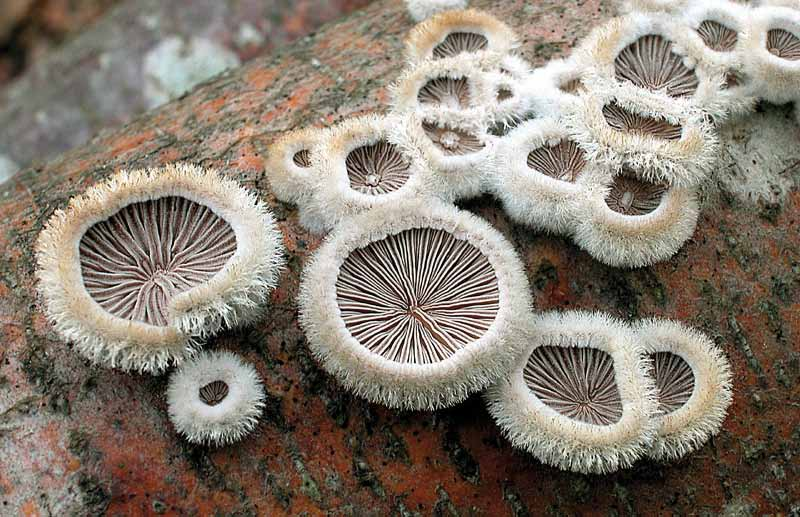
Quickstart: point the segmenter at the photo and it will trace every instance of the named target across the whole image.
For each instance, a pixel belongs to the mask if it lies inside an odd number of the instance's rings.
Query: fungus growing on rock
[[[655,387],[648,375],[647,361],[642,348],[637,346],[632,333],[624,323],[604,314],[573,311],[547,314],[535,318],[531,324],[531,341],[509,373],[487,390],[486,395],[490,413],[514,446],[529,452],[545,463],[566,470],[587,473],[607,473],[628,467],[645,453],[656,431],[652,418],[656,411]]]
[[[109,367],[155,373],[190,356],[197,347],[197,339],[255,319],[274,285],[283,261],[281,239],[271,214],[256,198],[233,182],[211,171],[179,163],[155,169],[120,172],[71,200],[67,208],[56,212],[41,233],[36,245],[38,286],[48,316],[63,339],[73,342],[77,351],[95,363]]]
[[[485,74],[466,54],[451,58],[426,61],[404,73],[401,77],[391,88],[393,111],[400,114],[414,112],[421,116],[435,116],[440,120],[450,122],[449,118],[456,119],[463,117],[471,118],[477,123],[488,120],[492,113],[484,108],[496,101],[495,93],[487,83]]]
[[[511,28],[486,12],[470,9],[441,12],[414,27],[410,32],[406,40],[406,56],[413,65],[429,59],[439,59],[460,56],[466,56],[484,65],[496,62],[511,51],[517,46],[517,37]]]
[[[800,10],[783,7],[761,7],[753,10],[752,22],[743,42],[745,69],[750,72],[757,85],[759,96],[772,103],[781,104],[791,102],[796,98],[798,85],[800,81]]]
[[[516,128],[498,143],[497,164],[486,180],[491,192],[502,201],[505,210],[512,219],[530,226],[556,233],[571,233],[575,223],[575,214],[577,207],[588,196],[585,188],[596,172],[595,167],[587,162],[585,153],[570,137],[557,119],[546,118],[527,122]]]
[[[419,154],[424,170],[428,192],[444,200],[449,201],[477,196],[483,192],[484,177],[494,162],[494,139],[481,130],[474,127],[471,121],[463,119],[446,123],[438,121],[435,117],[422,118],[412,115],[409,121],[404,139],[404,148],[410,152]]]
[[[284,134],[268,147],[265,163],[265,169],[267,177],[273,192],[280,201],[291,203],[299,203],[309,197],[313,190],[314,182],[319,180],[319,175],[312,166],[311,153],[323,136],[325,130],[310,128],[288,132]]]
[[[732,114],[742,114],[752,110],[756,102],[756,98],[748,81],[743,80],[743,35],[748,30],[750,11],[746,6],[727,0],[710,0],[693,4],[681,16],[688,27],[682,43],[690,49],[689,53],[699,59],[698,68],[723,70],[719,92],[716,97],[706,99],[703,107],[717,120],[723,119]]]
[[[657,435],[648,452],[649,456],[659,460],[677,459],[699,448],[713,435],[719,432],[732,398],[732,380],[730,366],[722,351],[705,335],[674,321],[653,319],[640,322],[634,327],[637,342],[643,346],[651,359],[650,375],[656,381],[659,414],[655,416]]]
[[[637,267],[646,266],[672,257],[693,234],[699,212],[695,190],[651,182],[643,179],[641,172],[628,169],[616,175],[606,187],[592,189],[587,201],[579,207],[575,237],[575,242],[602,263],[617,267]]]
[[[170,377],[167,394],[169,416],[177,432],[191,443],[219,446],[239,441],[255,428],[264,405],[265,393],[262,383],[254,367],[229,351],[203,352],[180,366]]]
[[[698,107],[716,112],[720,110],[716,98],[723,80],[721,71],[712,62],[708,67],[703,59],[707,49],[701,44],[690,45],[690,30],[683,24],[677,23],[674,16],[662,13],[634,13],[621,18],[616,18],[597,28],[581,43],[575,53],[580,62],[586,63],[584,82],[590,90],[607,92],[616,91],[653,106],[668,103],[673,111],[696,109]]]
[[[317,189],[306,210],[307,220],[300,220],[310,231],[319,232],[330,230],[340,219],[382,204],[395,203],[401,200],[427,194],[418,156],[407,151],[403,146],[408,117],[371,115],[349,119],[330,130],[320,143],[319,150],[312,160],[321,177]]]
[[[528,317],[531,303],[522,266],[511,245],[485,221],[451,206],[424,199],[391,206],[383,206],[348,220],[333,231],[304,270],[300,296],[300,319],[312,352],[326,370],[355,394],[390,407],[410,409],[434,409],[453,405],[487,386],[509,368],[524,343],[523,325]]]
[[[613,169],[626,166],[642,170],[648,180],[663,181],[680,186],[696,185],[707,177],[716,160],[718,142],[716,133],[703,110],[680,107],[676,110],[669,98],[664,98],[662,102],[655,102],[656,98],[644,99],[637,94],[629,95],[621,90],[595,91],[580,96],[580,100],[567,111],[565,121],[573,137],[590,157]]]
[[[429,18],[438,16],[451,10],[460,10],[465,9],[468,5],[468,0],[406,0],[406,7],[412,19],[417,22],[421,22]]]

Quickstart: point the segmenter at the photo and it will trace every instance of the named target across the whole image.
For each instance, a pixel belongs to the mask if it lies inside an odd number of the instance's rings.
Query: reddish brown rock
[[[721,434],[699,451],[676,464],[662,465],[643,460],[632,469],[606,476],[585,476],[558,471],[510,448],[488,416],[479,395],[452,409],[431,413],[399,412],[368,404],[345,393],[311,359],[297,324],[295,298],[302,265],[320,241],[298,227],[296,209],[273,200],[262,164],[263,150],[282,130],[312,124],[328,124],[354,113],[385,109],[387,83],[402,70],[401,40],[411,25],[400,2],[380,1],[307,39],[205,85],[185,97],[116,130],[109,131],[47,165],[22,172],[0,192],[0,446],[0,514],[70,513],[261,514],[429,515],[656,514],[788,514],[800,508],[800,405],[800,317],[799,167],[798,131],[787,108],[765,107],[750,123],[726,130],[726,155],[717,172],[725,189],[711,193],[694,238],[670,261],[643,270],[625,271],[602,266],[565,239],[537,234],[509,222],[495,202],[485,197],[464,205],[487,218],[512,241],[526,263],[537,308],[597,308],[624,317],[673,317],[706,331],[724,348],[735,370],[735,400]],[[32,245],[45,220],[71,196],[115,170],[160,164],[174,159],[218,167],[256,191],[273,206],[285,236],[289,265],[271,301],[269,316],[253,328],[215,338],[208,346],[234,349],[256,365],[267,386],[270,401],[255,434],[239,444],[215,450],[187,445],[178,438],[168,422],[164,397],[166,379],[130,375],[90,367],[53,333],[35,297]],[[562,54],[593,25],[611,14],[605,4],[515,1],[501,5],[475,1],[514,25],[524,36],[523,54],[537,63]],[[745,170],[781,184],[770,203],[751,201],[731,186],[746,184]]]

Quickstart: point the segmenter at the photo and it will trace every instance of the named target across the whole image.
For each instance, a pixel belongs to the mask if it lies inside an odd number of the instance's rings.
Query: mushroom
[[[766,101],[776,104],[784,104],[793,101],[797,96],[797,86],[800,82],[800,11],[787,7],[776,7],[764,6],[752,10],[751,23],[742,43],[745,70],[752,78],[758,95]]]
[[[170,377],[167,394],[169,416],[177,432],[190,443],[219,446],[239,441],[254,429],[264,406],[265,392],[260,377],[252,365],[243,361],[239,356],[227,351],[203,352],[180,366]]]
[[[319,175],[312,165],[311,155],[318,143],[324,138],[325,129],[308,128],[285,133],[269,146],[264,163],[267,178],[274,194],[281,201],[295,204],[302,203],[311,196],[315,182],[319,180]]]
[[[489,411],[514,446],[527,451],[545,463],[566,470],[585,473],[607,473],[628,467],[645,453],[655,434],[655,423],[652,419],[657,410],[654,381],[648,376],[648,365],[643,349],[636,344],[633,334],[625,323],[604,314],[578,311],[540,315],[530,323],[531,340],[510,371],[485,392]]]
[[[447,205],[423,199],[390,206],[381,206],[345,221],[332,232],[304,270],[300,295],[300,320],[312,352],[324,369],[351,391],[371,401],[392,407],[417,410],[447,407],[486,387],[509,368],[525,341],[521,330],[528,317],[531,303],[523,268],[511,245],[485,221]]]
[[[261,314],[269,292],[274,288],[283,259],[280,234],[268,209],[251,194],[214,171],[179,163],[159,168],[118,173],[71,200],[65,210],[57,210],[42,231],[36,245],[38,287],[48,317],[63,340],[74,342],[75,349],[94,363],[110,367],[158,374],[171,363],[180,363],[196,350],[200,341],[224,328],[250,322]]]
[[[705,335],[678,322],[667,320],[649,319],[640,322],[634,326],[637,342],[643,346],[651,359],[650,375],[656,383],[659,412],[654,418],[658,426],[656,438],[648,453],[650,457],[660,460],[670,460],[677,459],[699,448],[712,436],[718,433],[732,400],[732,377],[729,363],[720,349]]]

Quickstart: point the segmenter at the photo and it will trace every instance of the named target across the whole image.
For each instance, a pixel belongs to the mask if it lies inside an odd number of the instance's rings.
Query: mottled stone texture
[[[632,272],[602,266],[565,239],[538,234],[509,222],[495,202],[485,197],[465,205],[493,222],[514,244],[526,264],[538,308],[597,308],[625,317],[674,317],[705,331],[726,350],[735,371],[735,400],[722,433],[698,452],[671,466],[642,461],[629,470],[602,477],[562,473],[510,448],[488,416],[479,395],[452,409],[433,413],[399,412],[368,404],[345,393],[313,362],[298,326],[295,301],[302,264],[321,240],[299,229],[296,209],[273,200],[262,164],[263,150],[282,130],[312,124],[329,124],[353,113],[384,109],[387,83],[401,72],[401,38],[412,25],[399,2],[381,1],[270,57],[259,59],[122,128],[107,132],[44,167],[25,170],[0,193],[0,430],[0,514],[135,513],[390,515],[525,515],[589,513],[789,513],[800,508],[800,383],[800,322],[799,149],[800,131],[789,122],[789,108],[763,107],[752,123],[727,129],[725,159],[718,170],[723,188],[711,189],[694,238],[671,261]],[[32,243],[47,217],[85,187],[120,168],[156,165],[175,159],[221,168],[257,192],[275,208],[289,253],[288,266],[271,301],[269,316],[253,328],[215,338],[208,346],[235,350],[257,366],[269,393],[268,406],[255,434],[239,444],[215,450],[188,445],[177,438],[168,420],[164,395],[166,380],[91,368],[51,331],[34,296]],[[519,1],[504,3],[477,2],[513,24],[524,36],[524,55],[536,63],[563,53],[593,25],[611,14],[608,6],[595,1]],[[749,199],[735,188],[761,172],[777,183],[770,202]],[[767,140],[765,127],[782,128]]]

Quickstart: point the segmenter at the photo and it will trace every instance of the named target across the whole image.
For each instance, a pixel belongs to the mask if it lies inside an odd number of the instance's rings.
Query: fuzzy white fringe
[[[638,342],[644,346],[647,353],[666,352],[678,355],[691,366],[695,384],[690,398],[684,405],[672,412],[655,416],[658,427],[658,433],[648,452],[649,457],[660,460],[674,460],[700,448],[712,436],[718,433],[732,401],[732,376],[730,366],[722,351],[705,335],[678,322],[667,320],[648,319],[640,322],[634,326]]]
[[[585,473],[607,473],[628,467],[645,454],[655,435],[656,425],[653,419],[657,406],[654,381],[647,375],[649,364],[644,352],[625,323],[605,314],[579,311],[547,313],[532,320],[530,326],[531,341],[510,372],[486,392],[489,411],[514,446],[529,452],[545,463],[566,470]],[[622,400],[623,412],[619,422],[605,426],[586,423],[565,416],[543,403],[528,387],[523,377],[523,371],[532,352],[539,346],[592,347],[608,353],[613,359],[616,384]]]
[[[191,443],[219,446],[239,441],[256,427],[264,404],[265,394],[263,385],[254,367],[233,353],[226,351],[203,352],[186,362],[171,375],[167,391],[169,417],[178,433]],[[213,381],[223,381],[228,387],[228,393],[221,402],[213,406],[207,404],[200,398],[200,389]]]
[[[348,220],[331,233],[304,269],[299,296],[300,322],[306,334],[311,351],[324,368],[349,390],[371,401],[395,408],[425,410],[447,407],[462,401],[471,393],[481,390],[508,371],[526,342],[525,328],[530,317],[531,301],[523,267],[513,248],[496,229],[480,218],[451,206],[424,199],[391,206],[383,206]],[[434,364],[419,365],[394,362],[369,350],[353,338],[340,315],[337,303],[336,284],[341,264],[353,250],[407,229],[427,227],[441,229],[469,242],[486,256],[496,273],[500,297],[499,310],[494,321],[482,337],[466,346],[447,359]]]
[[[233,327],[251,322],[261,314],[269,293],[276,285],[279,271],[284,263],[282,237],[269,210],[251,193],[213,171],[186,164],[172,164],[160,168],[119,172],[71,200],[65,210],[56,210],[39,236],[36,246],[38,289],[48,317],[62,339],[74,343],[75,350],[94,363],[102,366],[158,374],[171,364],[178,364],[194,353],[202,340],[226,327]],[[172,298],[169,309],[169,326],[161,327],[120,318],[104,310],[88,293],[83,285],[79,253],[80,240],[89,227],[106,219],[128,204],[174,195],[184,197],[209,208],[231,225],[236,237],[237,249],[224,267],[209,280]]]

